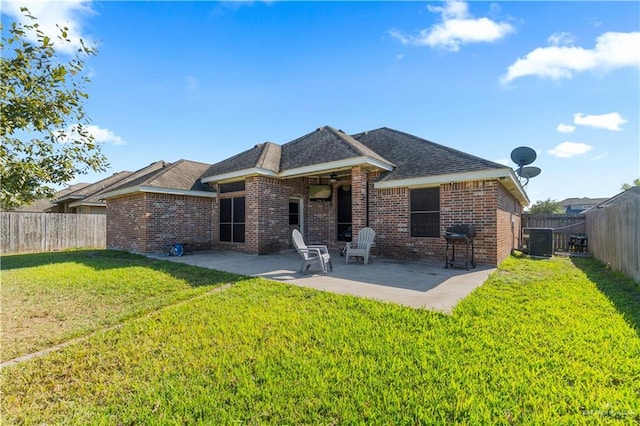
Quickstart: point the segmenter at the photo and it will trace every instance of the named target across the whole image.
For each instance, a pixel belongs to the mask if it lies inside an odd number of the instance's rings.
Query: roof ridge
[[[267,141],[261,144],[262,149],[255,166],[259,168],[265,168],[273,171],[278,172],[280,168],[282,147],[278,144],[271,142]],[[267,163],[273,163],[270,165]]]
[[[330,126],[323,126],[335,134],[343,140],[358,154],[362,156],[373,157],[384,161],[390,164],[394,164],[383,157],[383,156],[356,139],[354,137],[339,129],[336,129]]]

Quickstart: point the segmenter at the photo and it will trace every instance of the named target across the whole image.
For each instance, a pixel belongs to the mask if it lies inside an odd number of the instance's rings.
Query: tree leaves
[[[56,52],[52,38],[41,31],[35,17],[31,15],[27,8],[20,9],[29,21],[25,23],[13,22],[7,32],[2,26],[2,43],[0,47],[3,53],[0,66],[0,99],[2,110],[0,117],[0,138],[2,145],[0,152],[0,208],[10,209],[53,194],[52,185],[66,184],[78,175],[90,171],[104,171],[108,165],[106,157],[102,154],[100,145],[94,143],[93,136],[82,127],[89,123],[82,103],[89,97],[84,86],[90,81],[83,73],[85,57],[97,54],[95,49],[84,44],[71,58],[66,58]],[[59,28],[58,42],[62,44],[71,42],[68,38],[68,28]]]

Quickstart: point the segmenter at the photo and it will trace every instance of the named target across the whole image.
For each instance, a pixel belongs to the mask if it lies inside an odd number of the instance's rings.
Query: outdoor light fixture
[[[335,173],[331,173],[330,178],[330,182],[334,183],[335,182],[336,182],[338,177],[336,173],[334,172]]]

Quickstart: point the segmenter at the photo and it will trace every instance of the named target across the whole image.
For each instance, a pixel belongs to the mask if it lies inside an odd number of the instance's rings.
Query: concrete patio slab
[[[476,288],[482,285],[495,268],[479,265],[474,269],[445,269],[444,262],[399,260],[375,256],[369,264],[355,263],[345,264],[345,259],[336,252],[332,254],[333,271],[325,275],[317,268],[312,268],[303,274],[297,273],[301,259],[294,250],[268,255],[253,255],[221,250],[213,250],[191,254],[179,257],[167,256],[150,256],[157,258],[244,275],[260,277],[285,282],[292,284],[340,294],[346,294],[399,304],[415,308],[421,308],[448,313],[464,298]]]

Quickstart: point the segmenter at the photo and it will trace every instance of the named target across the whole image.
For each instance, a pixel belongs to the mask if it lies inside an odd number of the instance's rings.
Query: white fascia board
[[[529,204],[529,200],[524,190],[515,175],[512,169],[508,168],[502,169],[491,169],[462,173],[447,174],[385,181],[378,182],[374,183],[374,188],[379,189],[405,187],[410,188],[432,187],[442,184],[477,180],[500,179],[507,179],[514,185],[515,193],[511,192],[515,196],[525,203],[525,205]]]
[[[218,175],[210,176],[201,179],[202,183],[216,182],[232,180],[236,180],[242,178],[250,176],[260,175],[267,176],[276,177],[279,175],[277,173],[267,169],[261,168],[250,168]]]
[[[288,170],[285,171],[279,174],[278,177],[286,178],[316,174],[338,169],[350,168],[356,166],[361,166],[366,165],[375,167],[383,170],[390,171],[395,167],[392,164],[368,157],[357,157],[331,162],[311,165]]]
[[[85,198],[85,196],[77,195],[69,195],[65,196],[52,200],[53,203],[59,203],[64,201],[73,200],[80,200],[84,198]]]
[[[106,204],[103,202],[91,202],[80,200],[69,204],[70,207],[91,206],[104,207]]]
[[[130,194],[143,192],[190,196],[209,198],[217,198],[217,192],[186,190],[145,186],[138,186],[136,187],[131,187],[113,191],[107,192],[98,197],[102,200]]]

